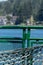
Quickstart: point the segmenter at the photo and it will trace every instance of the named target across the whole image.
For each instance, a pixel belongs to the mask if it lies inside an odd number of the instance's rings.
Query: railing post
[[[26,29],[24,27],[23,32],[23,38],[22,42],[23,40],[22,47],[23,48],[25,48],[25,45],[26,41],[25,43],[26,37],[25,33],[26,35]],[[23,60],[22,65],[25,65],[25,58],[24,61]],[[24,56],[25,55],[24,50],[22,56]]]
[[[27,34],[27,47],[32,47],[33,45],[34,44],[30,43],[30,33],[31,29],[28,29]]]
[[[31,47],[30,40],[30,29],[28,29],[27,34],[27,47]]]
[[[22,48],[25,48],[25,43],[26,37],[25,33],[26,35],[26,29],[23,29],[23,39]]]
[[[28,27],[27,36],[27,47],[32,47],[32,44],[30,42],[30,29]],[[30,58],[30,65],[32,65],[32,58]],[[32,55],[31,54],[31,56],[32,56]],[[28,61],[28,60],[27,59],[27,61]],[[28,64],[27,63],[27,65],[28,65]]]

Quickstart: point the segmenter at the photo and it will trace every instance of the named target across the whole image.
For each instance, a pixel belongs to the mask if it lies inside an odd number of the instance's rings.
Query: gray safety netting
[[[14,50],[16,51],[13,50],[0,52],[0,65],[43,65],[43,46],[38,46],[36,47],[29,48]]]

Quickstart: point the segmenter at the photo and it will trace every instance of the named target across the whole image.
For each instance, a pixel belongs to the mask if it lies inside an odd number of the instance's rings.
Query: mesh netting
[[[20,49],[13,51],[15,50],[8,51],[0,52],[0,65],[43,65],[43,46],[39,46],[31,48]]]

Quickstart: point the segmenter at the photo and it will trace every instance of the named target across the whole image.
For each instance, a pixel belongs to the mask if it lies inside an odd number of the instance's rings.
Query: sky
[[[7,1],[5,0],[0,0],[1,1]]]

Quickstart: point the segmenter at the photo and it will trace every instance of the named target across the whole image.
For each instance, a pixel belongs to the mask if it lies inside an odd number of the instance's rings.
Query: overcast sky
[[[1,1],[7,1],[5,0],[0,0]]]

